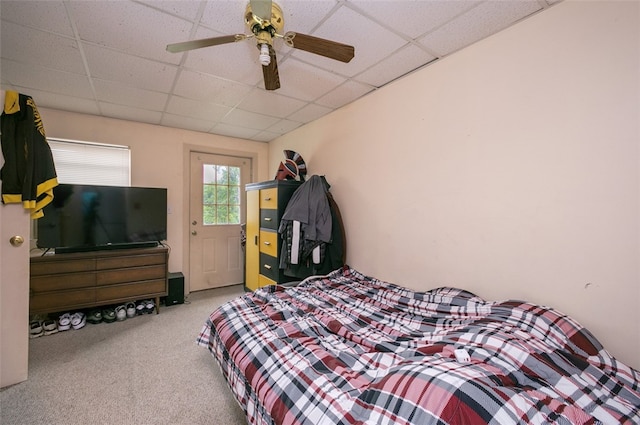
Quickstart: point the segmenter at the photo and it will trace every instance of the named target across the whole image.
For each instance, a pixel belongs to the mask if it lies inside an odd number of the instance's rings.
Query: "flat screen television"
[[[55,249],[56,253],[154,246],[167,238],[167,188],[162,188],[61,184],[53,189],[54,196],[53,201],[43,209],[44,216],[37,220],[37,247],[45,249]]]

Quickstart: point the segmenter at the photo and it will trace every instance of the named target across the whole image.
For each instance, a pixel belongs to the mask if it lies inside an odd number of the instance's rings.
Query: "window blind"
[[[111,186],[130,186],[130,150],[129,146],[114,145],[57,139],[47,139],[49,143],[53,156],[59,183],[104,185]]]

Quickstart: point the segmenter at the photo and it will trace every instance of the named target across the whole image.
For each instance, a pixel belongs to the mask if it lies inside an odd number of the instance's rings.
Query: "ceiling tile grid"
[[[178,53],[166,52],[166,44],[236,34],[251,34],[243,22],[248,0],[1,0],[0,5],[0,84],[3,90],[15,90],[31,95],[41,107],[84,113],[266,142],[319,118],[391,82],[550,7],[560,0],[279,0],[285,22],[283,32],[292,31],[355,46],[355,56],[348,64],[287,46],[278,36],[273,41],[281,87],[274,91],[265,91],[255,38]]]

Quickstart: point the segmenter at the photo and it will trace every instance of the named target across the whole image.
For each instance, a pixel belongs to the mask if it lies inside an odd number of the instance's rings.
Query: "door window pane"
[[[231,166],[211,164],[203,164],[203,225],[240,224],[240,168]]]

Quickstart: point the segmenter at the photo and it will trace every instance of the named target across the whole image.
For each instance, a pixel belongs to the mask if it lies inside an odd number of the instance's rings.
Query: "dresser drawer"
[[[143,266],[155,264],[165,264],[165,253],[154,253],[154,254],[111,257],[98,258],[96,268],[99,270],[113,269],[117,268]]]
[[[97,285],[106,285],[140,281],[154,279],[162,279],[166,278],[166,269],[164,264],[160,265],[143,267],[135,267],[124,269],[105,270],[97,274]]]
[[[279,269],[278,258],[262,253],[260,255],[260,274],[273,280],[277,282],[279,274]]]
[[[277,188],[269,188],[267,189],[262,189],[258,192],[260,193],[259,206],[260,209],[277,209],[278,206],[277,202],[278,198]]]
[[[260,209],[260,228],[272,229],[277,231],[278,224],[277,217],[277,210],[273,209]]]
[[[93,287],[96,285],[96,274],[93,272],[83,272],[81,273],[59,274],[51,275],[31,276],[30,281],[30,288],[32,292],[43,292],[59,290]]]
[[[32,276],[52,274],[60,274],[95,270],[95,259],[88,258],[86,259],[75,259],[71,261],[53,261],[53,259],[45,258],[44,262],[37,258],[33,258],[30,264],[30,275]]]
[[[278,240],[279,234],[273,231],[268,231],[260,230],[260,252],[264,253],[273,257],[278,257]]]
[[[276,282],[268,278],[263,275],[259,275],[258,283],[259,287],[267,286],[276,284]]]
[[[139,298],[152,298],[158,296],[164,296],[167,294],[166,281],[165,279],[157,279],[142,282],[138,282],[134,285],[125,284],[115,285],[111,285],[103,287],[98,287],[96,291],[96,298],[98,302],[110,302],[114,300],[138,297]]]
[[[34,313],[42,311],[57,312],[62,312],[65,310],[78,309],[96,302],[96,291],[93,287],[92,289],[62,291],[34,294],[31,295],[29,303],[30,312]]]

